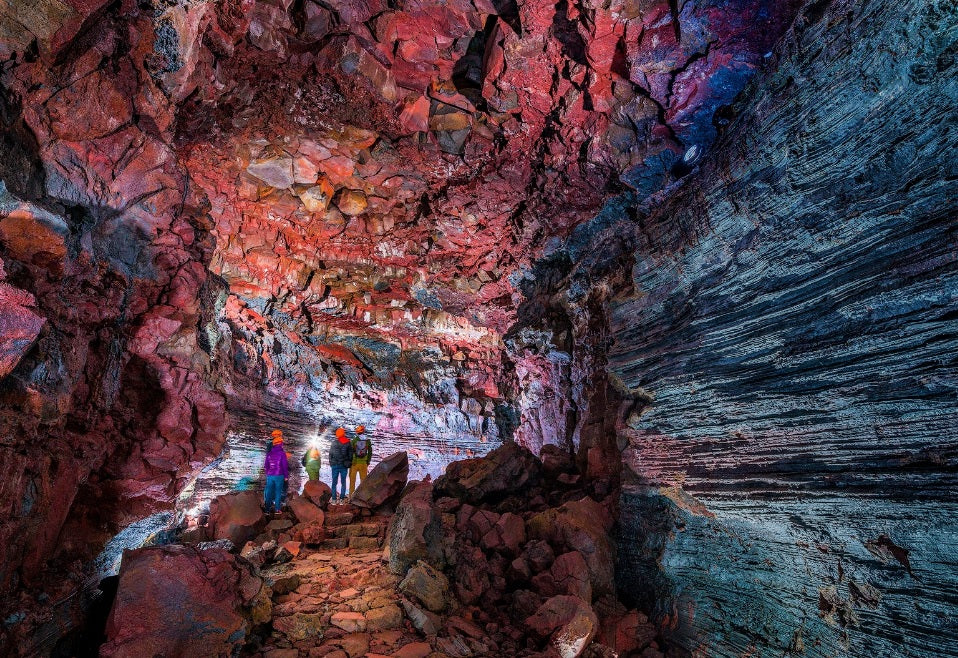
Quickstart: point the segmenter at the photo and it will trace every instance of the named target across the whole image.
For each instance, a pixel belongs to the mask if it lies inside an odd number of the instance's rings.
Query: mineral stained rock
[[[231,655],[241,647],[253,625],[270,621],[272,607],[269,588],[248,563],[220,549],[199,550],[188,545],[141,549],[125,553],[121,567],[116,601],[107,624],[108,641],[101,649],[100,655],[114,657],[148,655]]]
[[[512,572],[524,582],[509,605],[524,620],[560,591],[588,593],[569,568],[585,560],[593,597],[611,588],[606,546],[587,542],[607,521],[556,515],[585,496],[622,515],[621,574],[653,621],[668,626],[676,644],[721,655],[817,648],[893,654],[902,618],[916,654],[956,655],[939,637],[954,617],[954,496],[955,136],[955,10],[953,2],[706,0],[595,3],[463,0],[434,4],[254,0],[162,3],[38,0],[0,5],[0,499],[1,652],[43,653],[32,631],[55,616],[41,601],[69,599],[99,549],[123,527],[174,505],[195,516],[228,488],[256,487],[263,435],[273,426],[295,427],[290,448],[325,445],[332,427],[363,423],[384,455],[407,450],[410,475],[436,474],[457,457],[473,458],[510,439],[548,459],[541,470],[521,455],[485,474],[468,460],[435,485],[453,511],[441,511],[420,484],[400,501],[392,567],[401,571],[420,558],[447,561],[451,548],[433,540],[454,524],[470,541],[454,570],[459,598],[481,606]],[[553,510],[557,528],[518,526],[528,507]],[[563,634],[569,647],[599,631],[584,616]],[[302,539],[363,544],[369,537],[327,537],[316,517]],[[542,476],[555,499],[520,498]],[[323,516],[330,528],[350,517],[342,510]],[[727,610],[752,611],[732,626]],[[531,545],[553,541],[556,555]],[[392,609],[374,623],[394,624]]]

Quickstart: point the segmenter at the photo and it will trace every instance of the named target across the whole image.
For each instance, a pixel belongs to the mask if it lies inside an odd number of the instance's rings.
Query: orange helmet
[[[364,425],[360,425],[355,428],[355,433],[360,434],[364,433],[365,429]]]
[[[336,429],[335,434],[337,438],[341,438],[346,436],[346,430],[342,427],[340,427]]]

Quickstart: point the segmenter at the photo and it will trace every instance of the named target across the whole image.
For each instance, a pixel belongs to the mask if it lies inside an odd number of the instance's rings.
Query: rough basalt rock
[[[107,624],[107,643],[100,649],[100,655],[113,657],[148,655],[231,655],[240,649],[253,626],[270,620],[272,607],[270,590],[249,564],[220,549],[199,550],[190,546],[173,546],[141,549],[125,553],[120,572],[117,596]]]
[[[236,546],[242,546],[259,532],[266,523],[266,519],[262,507],[263,500],[259,493],[252,491],[246,491],[228,494],[218,497],[211,502],[210,507],[209,534],[212,539],[228,539]]]
[[[439,540],[440,532],[440,524],[433,507],[433,483],[418,482],[410,484],[397,506],[395,513],[390,523],[388,535],[388,558],[390,571],[395,574],[405,574],[409,568],[419,560],[424,560],[436,566],[443,566],[444,560]]]
[[[784,43],[770,55],[770,68],[725,115],[730,121],[714,150],[684,180],[650,199],[629,195],[618,197],[536,269],[511,354],[532,363],[552,387],[540,357],[568,347],[569,392],[580,418],[598,409],[577,385],[590,363],[607,373],[613,443],[624,449],[619,585],[682,648],[721,656],[801,650],[862,655],[897,654],[902,625],[909,627],[909,650],[922,655],[952,654],[937,620],[954,617],[954,602],[930,593],[952,590],[956,579],[937,560],[954,549],[953,441],[944,438],[956,421],[950,382],[955,338],[950,328],[958,269],[946,245],[953,243],[954,162],[958,142],[945,117],[957,96],[951,44],[957,15],[942,3],[837,2],[810,4]],[[852,593],[851,580],[884,589],[880,614]],[[882,535],[908,557],[908,565],[876,548]],[[876,56],[876,43],[903,54],[894,64]],[[914,556],[927,555],[927,571],[917,583]],[[555,414],[547,406],[545,415],[523,412],[547,428]],[[611,462],[588,457],[589,469]],[[563,346],[563,330],[576,338]]]
[[[409,471],[408,454],[404,451],[394,454],[384,459],[372,469],[356,489],[350,500],[353,505],[370,509],[375,509],[394,500],[403,490],[406,485]]]
[[[445,474],[436,481],[436,495],[454,497],[473,504],[494,499],[501,499],[508,495],[516,493],[537,482],[540,474],[541,463],[531,452],[515,443],[506,443],[484,457],[456,462],[450,465]]]

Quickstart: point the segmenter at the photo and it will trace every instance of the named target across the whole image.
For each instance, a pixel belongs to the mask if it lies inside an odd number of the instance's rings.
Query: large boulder
[[[303,489],[302,496],[308,499],[316,505],[325,510],[332,495],[329,485],[319,480],[311,480],[306,482]]]
[[[256,491],[242,491],[222,495],[212,500],[210,506],[209,534],[212,539],[229,539],[236,546],[242,546],[258,533],[265,521],[265,517],[262,508],[262,496]]]
[[[580,500],[567,502],[558,509],[550,509],[531,518],[526,525],[529,539],[547,540],[551,545],[579,552],[585,560],[594,597],[600,597],[614,592],[614,578],[615,549],[610,534],[614,519],[604,505],[587,497]]]
[[[415,566],[409,570],[405,578],[399,583],[399,588],[402,593],[415,599],[433,613],[442,613],[446,611],[450,602],[450,592],[448,580],[444,574],[423,561],[419,561]]]
[[[101,656],[112,658],[151,656],[233,656],[240,650],[253,626],[270,621],[272,612],[270,588],[255,573],[251,564],[219,548],[201,550],[194,546],[170,545],[124,552],[119,575],[118,591],[106,627],[107,641],[100,651]]]
[[[400,501],[390,523],[388,534],[389,570],[393,573],[399,575],[405,574],[408,569],[419,560],[425,560],[440,568],[444,567],[444,557],[442,549],[442,526],[440,517],[433,508],[433,484],[429,482],[417,482],[410,486]]]
[[[408,455],[404,450],[393,454],[380,462],[359,485],[350,500],[353,505],[370,509],[374,509],[392,501],[401,494],[407,483],[409,471]]]
[[[547,599],[535,613],[525,621],[525,625],[532,633],[541,637],[548,637],[551,648],[555,650],[561,658],[576,658],[584,653],[599,629],[599,622],[595,613],[588,604],[574,596],[560,595]]]
[[[472,504],[497,500],[521,491],[539,480],[541,471],[541,461],[529,451],[515,443],[508,442],[483,457],[455,462],[449,465],[445,474],[435,482],[436,496],[451,496]]]
[[[288,499],[287,503],[289,508],[300,523],[314,523],[323,524],[325,516],[324,511],[311,500],[297,494],[292,494]]]

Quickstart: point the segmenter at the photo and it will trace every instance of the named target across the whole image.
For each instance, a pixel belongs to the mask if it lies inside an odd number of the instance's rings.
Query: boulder
[[[587,564],[582,554],[577,551],[572,551],[559,556],[553,564],[550,571],[555,588],[559,594],[566,594],[578,597],[582,600],[588,602],[592,601],[592,588]]]
[[[404,450],[389,456],[374,467],[356,489],[351,499],[352,504],[362,508],[374,509],[394,500],[403,490],[407,483],[409,471],[408,455]]]
[[[309,499],[294,493],[288,499],[288,506],[297,520],[301,523],[314,523],[323,524],[325,516],[323,510]]]
[[[441,520],[432,507],[433,485],[429,482],[419,482],[411,485],[400,501],[390,523],[388,535],[389,557],[389,570],[396,575],[405,574],[408,569],[419,560],[425,560],[440,568],[444,565],[441,537],[442,531]]]
[[[441,620],[439,616],[422,608],[410,601],[403,599],[401,604],[406,615],[410,620],[415,628],[421,633],[426,636],[433,636],[437,635],[441,626]]]
[[[438,479],[435,484],[437,496],[451,496],[472,504],[499,500],[511,494],[518,493],[539,480],[542,463],[531,452],[515,443],[508,442],[483,457],[455,462],[449,465],[445,474]]]
[[[614,592],[613,575],[615,558],[614,546],[609,534],[613,523],[611,515],[606,507],[587,497],[580,500],[566,503],[557,509],[550,509],[531,518],[527,524],[528,536],[533,539],[547,540],[553,545],[581,553],[586,562],[594,596],[602,596]]]
[[[329,485],[321,481],[318,480],[314,481],[307,481],[302,492],[302,496],[308,499],[316,505],[325,510],[332,495]]]
[[[210,506],[209,536],[213,539],[229,539],[235,546],[242,546],[256,535],[262,527],[265,519],[261,506],[262,498],[258,492],[252,491],[242,491],[222,495],[212,500]]]
[[[598,618],[588,604],[575,596],[560,595],[549,598],[541,605],[535,614],[526,619],[525,625],[532,633],[540,637],[549,637],[549,645],[563,658],[575,658],[581,656],[591,642],[599,627]]]
[[[494,526],[482,536],[481,544],[484,549],[504,552],[515,555],[526,540],[525,523],[521,517],[512,513],[505,513],[499,518]]]
[[[148,656],[199,655],[233,655],[239,652],[253,626],[270,621],[272,610],[269,588],[248,563],[221,549],[200,550],[193,546],[169,545],[124,552],[119,575],[118,592],[106,626],[107,641],[100,650],[100,655],[111,658]]]
[[[432,567],[427,563],[420,560],[407,574],[399,585],[400,592],[417,600],[430,611],[436,613],[444,613],[449,606],[450,598],[449,582],[445,575]]]

